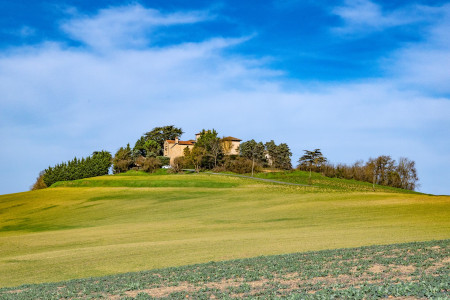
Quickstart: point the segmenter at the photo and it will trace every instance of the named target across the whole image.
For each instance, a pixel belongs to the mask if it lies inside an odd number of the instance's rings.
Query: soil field
[[[203,264],[141,272],[47,284],[29,285],[0,290],[0,299],[156,299],[335,299],[450,299],[450,240],[333,250],[261,257],[222,262],[211,262]]]

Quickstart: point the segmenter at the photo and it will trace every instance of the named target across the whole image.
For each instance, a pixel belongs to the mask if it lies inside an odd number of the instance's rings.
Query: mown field
[[[381,187],[375,192],[369,191],[359,183],[342,181],[335,186],[320,186],[321,182],[313,182],[317,187],[300,187],[266,183],[248,179],[202,174],[171,175],[130,173],[124,176],[105,176],[60,184],[48,189],[0,196],[0,286],[4,287],[30,283],[49,282],[208,262],[268,255],[363,246],[446,239],[450,238],[450,197],[407,193]]]
[[[0,289],[0,299],[157,299],[244,299],[248,298],[257,299],[378,299],[382,298],[411,299],[422,299],[426,298],[445,299],[450,298],[450,240],[437,241],[321,251],[261,257],[170,268],[45,284],[25,285],[19,287]]]

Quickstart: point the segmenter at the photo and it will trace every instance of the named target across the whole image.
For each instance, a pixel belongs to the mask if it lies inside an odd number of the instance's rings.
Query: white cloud
[[[149,36],[156,27],[184,24],[189,24],[204,21],[210,18],[207,13],[203,12],[172,13],[168,14],[164,14],[157,10],[146,8],[136,3],[135,5],[110,8],[101,10],[94,16],[77,16],[69,20],[62,24],[62,29],[70,35],[75,40],[80,41],[93,48],[99,50],[118,48],[140,48],[146,46],[151,42]]]
[[[384,11],[381,6],[369,0],[346,0],[345,5],[335,8],[332,12],[340,17],[344,23],[341,27],[332,28],[335,33],[351,37],[358,37],[393,27],[422,23],[418,34],[423,40],[419,42],[409,43],[380,59],[381,68],[387,71],[387,75],[393,79],[398,88],[423,91],[427,93],[450,95],[450,89],[450,53],[450,5],[435,6],[413,5],[398,8],[392,11]]]
[[[429,19],[432,12],[420,6],[411,6],[392,11],[383,11],[381,6],[369,0],[346,0],[342,6],[339,6],[333,9],[332,13],[338,16],[343,20],[344,24],[339,27],[333,28],[333,31],[338,34],[353,36],[354,35],[362,35],[377,31],[383,30],[387,28],[405,25]]]
[[[421,43],[408,45],[395,51],[389,58],[382,62],[390,74],[396,78],[401,84],[410,88],[424,89],[429,93],[445,94],[450,95],[450,29],[450,5],[445,5],[441,7],[427,8],[434,13],[433,25],[426,29],[424,33],[425,37]]]

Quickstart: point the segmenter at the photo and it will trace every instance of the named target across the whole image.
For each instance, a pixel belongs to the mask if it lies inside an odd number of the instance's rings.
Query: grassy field
[[[14,286],[22,284],[55,281],[215,261],[287,253],[450,238],[450,197],[405,193],[383,187],[377,188],[377,192],[371,192],[359,183],[343,181],[333,186],[311,187],[286,186],[259,182],[249,179],[201,174],[171,175],[147,175],[133,173],[123,176],[106,176],[58,184],[48,189],[0,196],[0,286]]]
[[[172,299],[240,299],[244,298],[275,299],[279,298],[298,299],[377,299],[381,298],[416,299],[430,298],[447,300],[450,296],[450,239],[441,241],[424,242],[346,249],[330,250],[274,256],[265,256],[253,258],[178,267],[76,280],[46,284],[26,285],[14,288],[0,289],[0,299],[96,299],[100,298],[115,299],[151,299],[155,298]]]

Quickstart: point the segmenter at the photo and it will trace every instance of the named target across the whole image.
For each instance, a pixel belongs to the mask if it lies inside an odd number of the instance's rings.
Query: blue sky
[[[113,152],[128,143],[133,144],[140,135],[154,127],[173,124],[184,129],[183,139],[190,139],[202,128],[215,128],[220,135],[288,144],[292,150],[294,166],[304,149],[320,148],[332,163],[351,163],[384,154],[397,158],[404,156],[416,161],[422,193],[450,194],[450,24],[450,1],[381,1],[359,0],[327,1],[290,0],[256,1],[0,1],[0,159],[1,167],[0,194],[27,191],[39,172],[51,165],[103,149]]]

